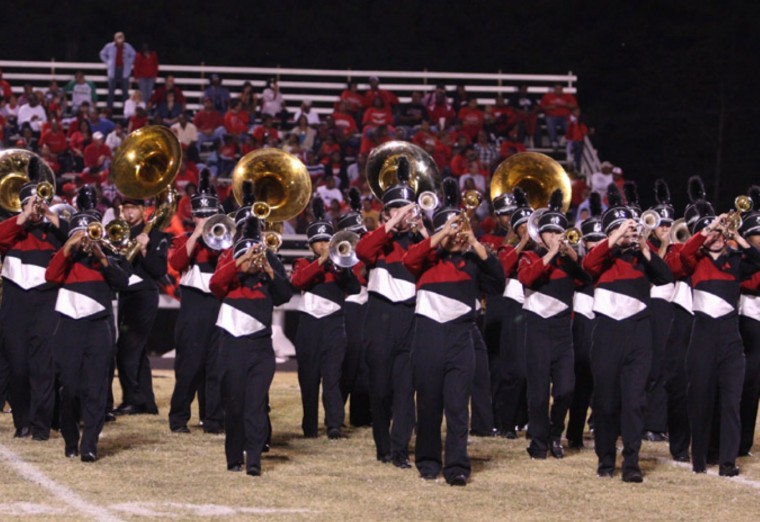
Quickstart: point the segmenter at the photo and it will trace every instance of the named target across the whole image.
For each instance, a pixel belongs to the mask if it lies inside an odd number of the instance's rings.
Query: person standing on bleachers
[[[128,94],[129,77],[131,73],[136,54],[135,50],[130,44],[125,41],[125,36],[123,32],[116,32],[114,35],[114,41],[106,44],[100,52],[99,56],[101,60],[107,67],[108,89],[107,108],[112,109],[116,87],[119,86],[122,102],[126,101]]]
[[[133,74],[138,83],[140,91],[144,100],[148,100],[152,94],[158,72],[159,64],[157,53],[150,49],[149,43],[142,43],[141,52],[136,55],[134,63],[134,69]]]

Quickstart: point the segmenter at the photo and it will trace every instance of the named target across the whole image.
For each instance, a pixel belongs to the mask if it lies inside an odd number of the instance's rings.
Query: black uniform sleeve
[[[125,291],[129,286],[129,279],[132,273],[132,265],[126,261],[126,259],[120,256],[107,256],[109,263],[107,267],[103,267],[102,270],[103,275],[106,281],[113,291]]]
[[[288,278],[284,267],[279,258],[273,252],[267,252],[266,255],[269,263],[273,270],[274,277],[269,283],[271,293],[274,307],[288,302],[293,295],[293,289]]]
[[[150,240],[147,247],[147,251],[145,257],[138,260],[145,272],[156,280],[167,274],[168,252],[170,241],[165,233],[158,230],[152,230],[149,235]]]
[[[591,275],[586,272],[579,263],[568,256],[561,258],[561,267],[571,278],[584,284],[588,284],[593,282]]]
[[[55,227],[52,223],[48,225],[48,232],[52,235],[63,245],[68,239],[69,223],[63,219],[59,219],[59,227]]]
[[[651,259],[647,260],[643,254],[639,253],[639,257],[645,268],[645,272],[651,283],[658,286],[675,282],[675,279],[670,269],[664,261],[655,253],[651,251]]]
[[[336,280],[339,286],[347,296],[360,293],[361,289],[361,285],[352,268],[342,268],[338,270]]]
[[[740,281],[742,281],[751,278],[760,268],[760,250],[752,246],[748,248],[741,248],[742,257],[740,263]]]
[[[500,295],[504,292],[506,276],[502,265],[499,261],[493,254],[489,254],[485,261],[475,255],[479,269],[479,274],[478,283],[480,291],[487,294]]]

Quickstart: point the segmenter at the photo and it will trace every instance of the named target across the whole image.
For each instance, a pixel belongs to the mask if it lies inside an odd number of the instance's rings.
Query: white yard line
[[[753,480],[740,475],[738,476],[728,478],[731,482],[741,484],[755,489],[760,490],[760,481]],[[671,459],[662,457],[656,457],[656,461],[661,464],[665,464],[691,471],[692,467],[690,463],[677,462]],[[707,475],[716,477],[725,478],[719,475],[717,469],[708,469],[706,472]]]
[[[26,462],[4,445],[0,444],[0,457],[24,479],[45,489],[60,500],[85,515],[99,521],[112,522],[120,522],[121,520],[108,510],[85,500],[70,489],[50,479],[33,465]]]

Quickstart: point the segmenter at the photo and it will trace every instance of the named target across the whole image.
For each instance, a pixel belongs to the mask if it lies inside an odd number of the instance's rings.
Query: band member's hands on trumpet
[[[188,240],[186,244],[186,248],[188,255],[192,255],[198,240],[203,235],[204,227],[209,218],[193,217],[193,220],[195,224],[195,227]]]

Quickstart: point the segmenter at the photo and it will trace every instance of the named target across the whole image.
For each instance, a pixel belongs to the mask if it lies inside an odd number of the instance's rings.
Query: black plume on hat
[[[617,185],[614,183],[610,183],[607,188],[607,198],[609,207],[616,207],[623,206],[622,196],[619,190]]]
[[[315,219],[307,227],[306,232],[309,244],[318,241],[329,241],[334,233],[334,228],[331,222],[325,218],[325,208],[323,200],[319,197],[315,197],[312,202],[312,210]]]
[[[409,160],[404,156],[399,156],[397,160],[397,170],[396,172],[399,183],[404,183],[408,184],[410,177],[410,171]]]
[[[592,192],[589,197],[589,203],[590,215],[593,217],[600,217],[603,211],[601,196],[596,192]]]
[[[623,189],[625,196],[627,204],[631,206],[638,206],[639,200],[637,185],[634,181],[626,181],[623,185]]]
[[[756,212],[760,212],[760,186],[756,185],[752,185],[748,190],[747,194],[750,198],[752,202],[752,211]]]
[[[715,213],[712,205],[708,202],[704,200],[699,200],[690,206],[691,214],[690,219],[687,220],[691,233],[696,234],[711,223],[715,218]]]
[[[556,189],[550,196],[548,207],[541,215],[538,220],[538,227],[539,233],[547,231],[553,231],[561,233],[566,229],[568,224],[567,219],[562,210],[563,202],[563,194],[561,189]]]
[[[79,212],[83,212],[95,209],[97,205],[97,193],[95,188],[90,185],[83,185],[80,189],[76,199],[77,208]]]
[[[520,187],[516,187],[513,191],[514,200],[517,207],[527,207],[529,206],[526,194],[524,190]]]
[[[561,189],[557,189],[551,193],[549,202],[548,206],[549,210],[554,211],[561,212],[563,204],[563,194]]]
[[[460,205],[460,196],[459,187],[457,181],[452,178],[447,178],[442,181],[444,198],[443,206],[453,208],[458,208]]]
[[[211,194],[215,194],[216,192],[215,188],[210,184],[210,171],[205,167],[200,174],[200,181],[199,183],[198,192],[202,193]]]
[[[688,185],[688,195],[691,202],[693,203],[699,200],[704,200],[706,196],[706,193],[703,181],[700,176],[693,176],[689,178]]]
[[[355,212],[361,212],[362,208],[361,197],[361,193],[356,187],[352,187],[349,191],[348,195],[349,203],[350,208]]]
[[[242,189],[243,193],[242,202],[242,206],[251,206],[255,201],[255,197],[253,191],[253,184],[250,180],[246,180],[243,184]]]
[[[609,234],[614,229],[627,220],[635,217],[633,208],[623,204],[622,197],[616,184],[611,182],[607,189],[608,208],[604,213],[602,217],[602,226],[605,234]]]
[[[312,210],[315,220],[323,220],[325,215],[325,211],[324,202],[320,197],[314,197],[312,204]]]
[[[261,242],[261,231],[260,222],[254,215],[250,215],[243,220],[238,240],[235,243],[233,247],[233,258],[236,259],[246,252],[251,247],[255,244]]]
[[[657,179],[655,182],[655,199],[658,204],[662,205],[666,205],[670,203],[671,197],[669,187],[665,180],[661,179]]]

